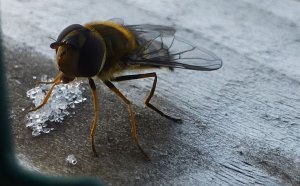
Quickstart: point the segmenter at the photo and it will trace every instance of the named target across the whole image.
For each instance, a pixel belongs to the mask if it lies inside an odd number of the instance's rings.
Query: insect
[[[49,46],[56,51],[56,60],[59,72],[55,78],[52,85],[41,104],[30,111],[34,111],[39,109],[46,104],[55,86],[61,83],[68,83],[74,80],[78,77],[83,77],[87,78],[93,95],[94,111],[94,116],[91,128],[90,135],[91,144],[94,155],[97,155],[94,140],[99,113],[99,104],[94,79],[99,79],[127,105],[130,115],[130,125],[132,138],[146,159],[150,158],[141,147],[138,140],[134,114],[132,104],[115,86],[112,82],[116,82],[147,78],[154,78],[151,90],[145,101],[145,105],[162,116],[175,121],[180,121],[180,119],[167,115],[150,103],[152,97],[156,88],[157,78],[155,71],[160,68],[169,68],[172,72],[174,68],[179,68],[200,71],[210,71],[220,69],[223,61],[210,51],[192,45],[181,39],[175,37],[175,30],[173,27],[158,25],[147,24],[133,25],[125,25],[119,18],[106,21],[100,22],[91,22],[83,25],[73,24],[65,28],[59,35],[56,41]],[[149,69],[155,72],[147,73],[128,75],[118,75],[123,72],[132,70],[135,69]]]

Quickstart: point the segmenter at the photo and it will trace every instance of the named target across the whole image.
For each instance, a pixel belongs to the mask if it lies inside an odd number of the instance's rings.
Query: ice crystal
[[[83,83],[79,81],[75,81],[70,83],[57,85],[54,89],[48,101],[48,103],[38,110],[27,114],[27,120],[26,127],[32,129],[32,135],[37,136],[41,134],[50,132],[54,129],[47,127],[47,123],[52,122],[57,122],[61,123],[65,117],[70,114],[69,110],[74,109],[76,104],[83,102],[87,99],[82,96],[84,89],[81,85]],[[38,106],[43,100],[46,94],[50,88],[51,84],[41,84],[36,87],[27,91],[27,96],[31,99],[34,104],[34,107]],[[46,75],[41,76],[41,81],[53,81],[53,79],[48,79]]]

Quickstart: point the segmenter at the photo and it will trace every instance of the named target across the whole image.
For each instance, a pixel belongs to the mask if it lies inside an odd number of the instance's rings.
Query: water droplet
[[[48,76],[46,75],[42,75],[41,77],[41,81],[47,81],[48,80]]]
[[[28,127],[32,127],[32,123],[27,123],[26,125],[27,129]]]
[[[67,163],[74,165],[78,164],[77,163],[77,161],[74,155],[72,154],[70,155],[68,155],[66,159]]]
[[[43,128],[42,132],[43,130],[43,133],[48,133],[52,130],[49,128]]]
[[[32,133],[33,136],[37,136],[41,134],[39,130],[33,130]]]
[[[15,80],[16,83],[20,85],[22,84],[19,80]]]
[[[73,103],[71,103],[70,106],[71,108],[75,108],[75,104]]]

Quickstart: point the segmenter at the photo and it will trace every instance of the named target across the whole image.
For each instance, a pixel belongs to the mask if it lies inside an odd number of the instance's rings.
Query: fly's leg
[[[150,160],[149,156],[147,155],[140,145],[138,141],[137,134],[137,132],[135,122],[135,117],[131,102],[109,81],[104,81],[104,84],[109,88],[120,98],[121,98],[124,103],[128,106],[128,109],[130,113],[130,117],[131,135],[132,137],[137,146],[144,156],[146,160]]]
[[[96,86],[93,79],[91,78],[89,78],[89,83],[92,93],[93,97],[94,109],[94,118],[93,120],[91,129],[90,134],[91,142],[92,146],[92,150],[94,154],[94,156],[98,156],[94,143],[94,138],[99,115],[99,106],[97,93],[96,88]]]
[[[62,75],[61,71],[55,78],[53,81],[38,81],[37,84],[50,84],[54,83],[59,79],[61,79]]]
[[[157,76],[155,72],[151,73],[141,74],[132,75],[129,75],[116,77],[112,80],[117,82],[130,80],[141,79],[145,78],[154,77],[153,85],[152,86],[151,90],[144,103],[145,103],[146,106],[160,114],[162,116],[166,118],[176,122],[180,122],[183,121],[179,118],[176,118],[168,115],[164,113],[158,109],[153,105],[150,102],[150,101],[154,94],[156,86],[157,80]]]
[[[35,111],[39,109],[45,105],[48,101],[52,93],[52,90],[53,92],[55,86],[61,83],[62,72],[61,74],[60,72],[60,75],[59,73],[53,82],[52,86],[51,87],[45,97],[42,103],[35,108],[34,108],[28,111],[30,112]]]

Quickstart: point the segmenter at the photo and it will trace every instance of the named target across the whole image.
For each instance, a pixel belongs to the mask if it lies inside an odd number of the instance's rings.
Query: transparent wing
[[[140,25],[126,25],[127,29],[128,28],[137,34],[137,35],[145,37],[150,37],[154,35],[158,36],[159,35],[167,35],[172,36],[175,34],[176,30],[172,27],[159,25],[147,24],[144,24]]]
[[[124,20],[121,18],[112,18],[106,21],[109,21],[114,22],[121,25],[124,25]]]
[[[135,53],[130,55],[126,57],[126,62],[131,65],[142,65],[158,67],[181,68],[195,70],[208,71],[215,70],[221,68],[222,64],[222,60],[213,53],[203,48],[197,47],[191,44],[186,41],[175,36],[175,29],[171,27],[157,25],[146,24],[142,25],[133,25],[125,26],[129,29],[136,35],[138,45],[138,49]]]

